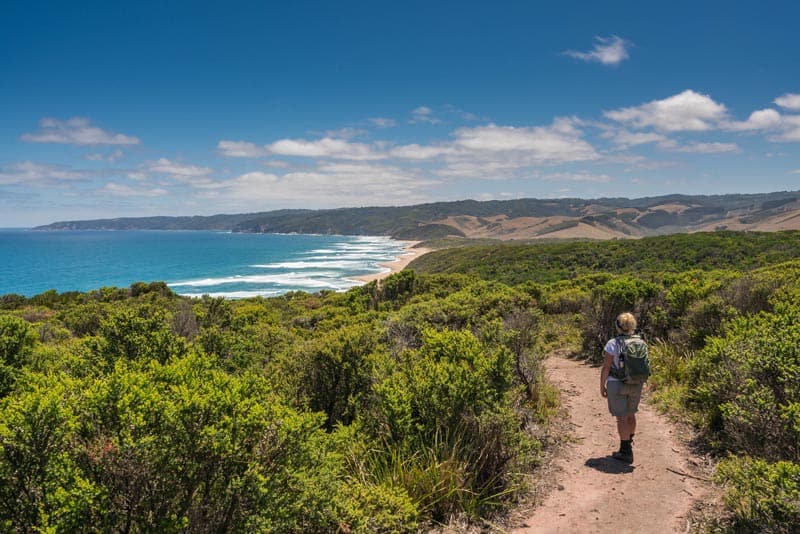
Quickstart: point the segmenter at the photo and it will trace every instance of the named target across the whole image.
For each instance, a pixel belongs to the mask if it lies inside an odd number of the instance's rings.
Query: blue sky
[[[794,2],[471,2],[467,1],[211,2],[48,2],[10,0],[0,13],[0,226],[27,226],[61,220],[124,216],[236,213],[300,207],[317,208],[375,205],[403,205],[442,200],[622,196],[741,193],[800,189],[800,5]]]

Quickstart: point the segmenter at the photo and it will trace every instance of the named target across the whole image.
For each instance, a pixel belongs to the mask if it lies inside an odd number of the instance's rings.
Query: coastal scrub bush
[[[95,335],[99,332],[102,321],[107,318],[109,311],[108,306],[98,301],[89,301],[89,302],[70,307],[59,312],[58,317],[63,323],[75,336],[82,337]]]
[[[75,442],[77,421],[73,403],[69,401],[75,384],[65,376],[57,380],[29,384],[25,390],[5,399],[0,406],[0,530],[7,532],[24,532],[45,531],[49,527],[56,531],[78,531],[82,529],[93,502],[102,492],[80,472],[70,446]]]
[[[387,322],[388,334],[394,348],[419,347],[422,331],[427,328],[456,330],[467,329],[477,333],[494,321],[501,320],[516,310],[536,305],[533,299],[526,293],[500,283],[479,281],[452,293],[442,298],[413,302],[405,306]]]
[[[536,446],[520,430],[519,420],[507,405],[513,390],[513,355],[505,346],[489,347],[468,331],[428,330],[422,332],[420,349],[404,351],[391,374],[374,387],[377,398],[374,409],[366,418],[366,426],[374,436],[386,436],[384,445],[373,459],[383,472],[392,474],[392,480],[403,485],[420,511],[430,518],[442,520],[455,510],[478,514],[492,503],[496,506],[500,495],[514,489],[513,467],[528,460]]]
[[[21,368],[35,341],[35,334],[27,321],[11,315],[0,315],[0,363],[16,368]]]
[[[331,332],[324,333],[311,341],[301,355],[300,384],[301,394],[308,398],[308,407],[313,411],[322,411],[326,416],[326,427],[329,431],[337,424],[350,424],[359,412],[360,407],[366,400],[373,381],[372,373],[375,362],[375,352],[379,350],[378,330],[371,324],[360,324],[350,326]]]
[[[109,362],[121,357],[130,360],[147,360],[152,359],[163,363],[172,357],[184,354],[186,349],[183,339],[173,333],[169,314],[162,308],[150,304],[133,308],[124,307],[114,313],[101,323],[100,329],[101,341],[99,349]]]
[[[715,444],[722,449],[775,461],[800,459],[800,389],[796,386],[800,373],[800,306],[793,303],[777,303],[775,313],[761,313],[750,316],[741,316],[725,324],[724,336],[710,338],[705,348],[697,353],[689,367],[689,405],[697,414]]]
[[[729,529],[736,532],[754,532],[776,534],[788,534],[800,531],[800,464],[786,461],[770,463],[763,460],[746,457],[738,458],[732,457],[720,463],[717,469],[717,481],[729,485],[724,498],[726,503],[733,513],[733,523]]]
[[[10,391],[20,370],[25,363],[35,342],[36,337],[28,322],[15,316],[2,314],[0,318],[0,398]]]

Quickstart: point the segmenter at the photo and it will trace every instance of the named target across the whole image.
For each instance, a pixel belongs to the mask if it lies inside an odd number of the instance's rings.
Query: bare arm
[[[613,361],[614,355],[604,351],[604,361],[603,366],[601,370],[600,381],[600,389],[602,397],[607,397],[607,391],[606,384],[611,368]]]

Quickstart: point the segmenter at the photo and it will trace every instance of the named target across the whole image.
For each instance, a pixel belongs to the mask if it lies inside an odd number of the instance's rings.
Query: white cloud
[[[746,121],[734,121],[723,124],[724,129],[735,131],[766,130],[775,128],[781,124],[781,114],[772,109],[768,108],[762,110],[754,111]]]
[[[541,176],[541,179],[551,181],[570,181],[585,182],[606,183],[612,181],[612,177],[605,174],[594,174],[586,172],[576,172],[572,173],[566,172],[556,173]]]
[[[467,156],[481,159],[501,157],[514,157],[520,165],[555,164],[596,159],[599,157],[592,146],[582,138],[582,134],[569,120],[557,119],[550,127],[505,127],[492,124],[473,128],[462,128],[454,132],[456,139],[453,143],[455,147],[468,152]]]
[[[26,133],[21,136],[23,141],[38,143],[51,143],[72,144],[82,146],[109,145],[135,145],[140,144],[140,140],[132,136],[109,132],[91,124],[88,118],[75,117],[64,121],[51,118],[44,118],[39,121],[40,131],[33,133]]]
[[[526,170],[528,166],[512,160],[505,160],[499,158],[495,160],[485,161],[466,160],[456,161],[449,161],[445,167],[436,171],[437,175],[445,177],[464,178],[474,178],[487,180],[510,179],[519,178],[521,169],[526,169],[523,177],[530,177],[532,171]]]
[[[91,161],[98,161],[115,162],[124,158],[124,153],[118,149],[109,154],[95,153],[88,154],[84,156],[85,159]]]
[[[605,65],[617,65],[629,58],[628,50],[632,45],[632,43],[613,34],[611,37],[595,37],[596,44],[593,49],[587,52],[581,52],[568,50],[564,52],[565,55],[589,62],[598,62]]]
[[[793,111],[800,111],[800,94],[792,93],[787,93],[779,97],[774,100],[774,103],[779,106]]]
[[[369,160],[380,159],[384,156],[375,152],[370,146],[362,143],[351,143],[345,140],[326,137],[321,139],[312,141],[301,139],[283,139],[266,146],[270,153],[278,155],[318,158],[325,158],[359,160]]]
[[[441,122],[441,121],[433,116],[433,110],[430,108],[425,106],[421,106],[411,111],[412,117],[409,121],[409,123],[414,124],[420,123],[437,124]]]
[[[662,143],[668,140],[664,135],[652,132],[632,132],[628,130],[619,130],[615,132],[608,132],[604,137],[610,138],[617,146],[624,148],[651,143]]]
[[[199,185],[210,183],[211,179],[209,175],[213,172],[212,168],[176,162],[175,162],[164,157],[154,161],[147,161],[140,166],[142,170],[148,173],[154,173],[167,175],[172,179],[176,181]]]
[[[379,117],[373,117],[373,118],[366,119],[373,125],[379,128],[388,128],[393,127],[397,125],[397,121],[393,119],[389,118]]]
[[[32,161],[23,161],[9,165],[0,171],[0,185],[22,184],[36,186],[83,180],[90,177],[91,173],[87,171],[77,170],[65,166],[36,163]]]
[[[291,166],[290,163],[282,160],[268,160],[263,163],[264,166],[274,168],[288,168]]]
[[[781,133],[769,138],[771,141],[784,142],[795,142],[800,141],[800,115],[791,115],[787,116],[784,116],[781,123]]]
[[[328,162],[306,171],[290,172],[282,176],[261,172],[251,172],[217,184],[199,195],[204,198],[212,198],[221,203],[228,202],[247,204],[256,209],[266,203],[277,203],[281,205],[297,205],[305,207],[320,206],[349,206],[362,205],[366,202],[372,204],[418,203],[428,199],[420,190],[436,183],[412,170],[389,165],[358,162]]]
[[[135,188],[127,185],[111,182],[97,191],[101,194],[122,197],[157,197],[165,195],[168,193],[165,189],[157,188],[146,189],[142,188]]]
[[[661,100],[656,100],[637,106],[604,112],[605,117],[628,125],[635,128],[643,128],[652,127],[658,130],[670,132],[685,131],[706,131],[714,128],[728,117],[725,105],[716,102],[708,96],[690,90],[686,90],[681,93]]]
[[[369,145],[362,143],[353,143],[344,138],[343,134],[356,132],[351,129],[342,129],[330,134],[338,133],[339,137],[333,136],[327,136],[317,140],[295,139],[281,139],[270,144],[261,146],[245,141],[231,141],[223,140],[218,143],[217,150],[221,155],[229,157],[254,158],[272,155],[317,158],[324,158],[358,160],[369,160],[380,159],[385,157],[378,153]]]
[[[245,199],[252,198],[262,198],[270,195],[279,179],[275,174],[258,171],[254,171],[239,176],[229,182],[224,182],[217,184],[219,188],[228,189],[231,195],[235,198]]]
[[[363,136],[367,133],[364,129],[348,127],[346,127],[333,130],[329,130],[324,133],[324,137],[344,139],[348,140]]]
[[[255,158],[269,155],[269,150],[265,147],[258,146],[253,143],[244,141],[233,141],[223,140],[218,143],[217,150],[221,155],[228,157]]]
[[[410,144],[395,147],[391,149],[390,154],[394,158],[414,160],[423,160],[436,158],[447,154],[451,154],[455,152],[453,147],[445,145],[428,145]]]
[[[668,149],[677,152],[704,154],[725,153],[738,152],[739,148],[737,144],[733,143],[709,142],[696,142],[681,146],[675,146]]]

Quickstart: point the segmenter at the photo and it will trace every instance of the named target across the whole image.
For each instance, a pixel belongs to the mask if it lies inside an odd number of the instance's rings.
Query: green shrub
[[[103,341],[100,347],[100,352],[110,361],[120,358],[145,361],[152,359],[163,363],[172,357],[184,354],[186,349],[183,339],[174,334],[171,327],[170,317],[164,309],[151,305],[146,305],[135,308],[122,308],[111,315],[101,323],[100,332]]]
[[[783,461],[771,463],[762,460],[745,458],[731,458],[720,463],[717,470],[717,480],[729,486],[724,500],[733,512],[733,523],[731,530],[738,532],[781,534],[794,533],[800,531],[800,464]]]
[[[371,323],[351,326],[320,335],[309,343],[301,356],[301,368],[300,393],[308,399],[308,406],[311,410],[324,412],[326,416],[326,427],[329,431],[337,424],[349,424],[354,420],[366,398],[372,385],[375,360],[374,354],[378,349],[378,331]]]
[[[7,394],[13,387],[20,370],[25,363],[35,342],[36,337],[28,322],[15,316],[7,315],[0,315],[0,398]]]
[[[800,371],[800,305],[778,303],[775,312],[740,317],[726,324],[724,337],[711,338],[705,348],[692,360],[689,370],[689,406],[698,413],[719,448],[773,460],[800,460],[800,425],[797,417],[800,400],[800,389],[796,386]]]

